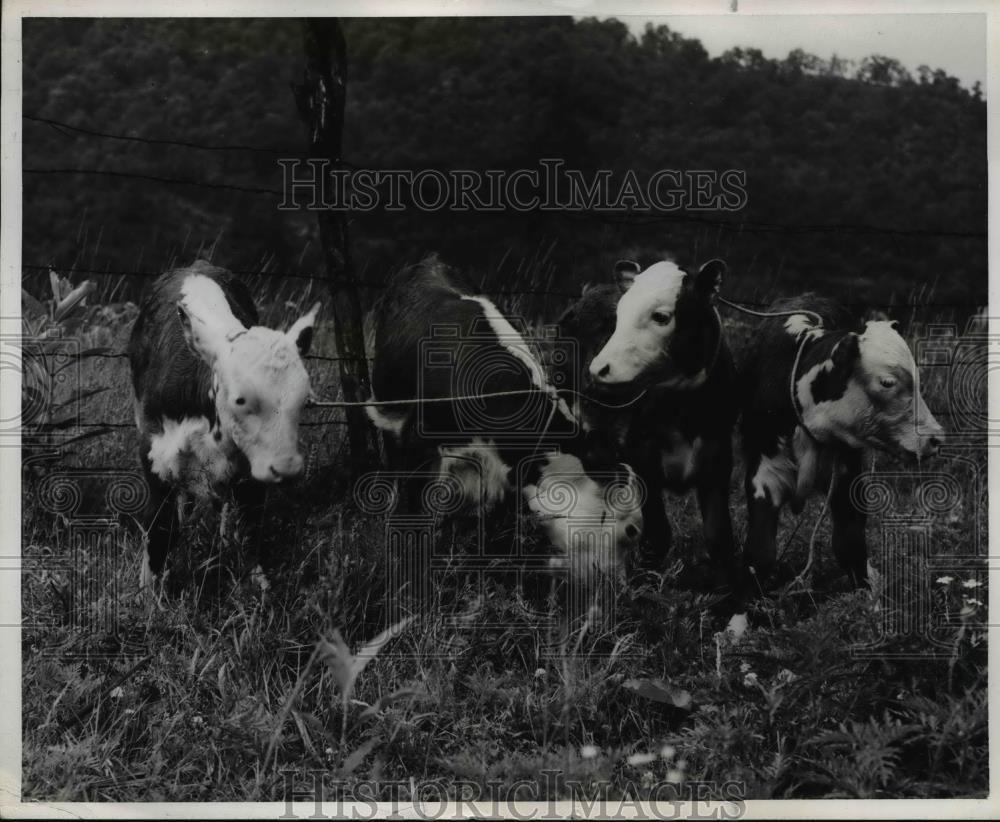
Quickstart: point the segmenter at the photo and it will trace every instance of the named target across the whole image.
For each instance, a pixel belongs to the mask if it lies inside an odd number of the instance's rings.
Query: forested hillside
[[[746,171],[747,204],[740,211],[470,213],[378,210],[354,216],[351,229],[356,267],[375,283],[396,267],[434,249],[497,287],[528,266],[550,289],[577,290],[576,282],[605,277],[612,261],[625,255],[724,256],[733,268],[728,291],[747,298],[813,287],[877,303],[986,301],[986,106],[979,89],[967,90],[943,72],[922,68],[915,78],[890,58],[875,57],[856,65],[795,52],[779,62],[739,48],[712,60],[701,45],[661,26],[637,39],[619,21],[525,18],[347,20],[345,28],[350,64],[344,158],[354,169],[537,169],[541,158],[557,158],[589,175],[600,168],[645,179],[659,169]],[[24,25],[24,251],[27,276],[50,265],[62,270],[160,270],[173,261],[187,262],[199,251],[234,269],[314,273],[320,269],[314,214],[277,210],[282,179],[276,159],[298,155],[306,142],[290,86],[302,77],[301,28],[296,21],[35,19]]]

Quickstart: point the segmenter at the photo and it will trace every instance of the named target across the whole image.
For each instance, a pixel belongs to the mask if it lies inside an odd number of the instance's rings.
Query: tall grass
[[[174,595],[160,608],[137,590],[141,534],[128,526],[115,531],[117,572],[91,604],[73,601],[71,574],[57,561],[70,555],[69,525],[29,495],[24,499],[23,556],[43,569],[24,580],[23,684],[24,796],[36,800],[283,800],[288,770],[323,770],[345,785],[371,779],[383,797],[401,799],[431,783],[455,794],[461,783],[513,785],[527,779],[541,798],[570,796],[574,780],[587,791],[648,795],[656,785],[706,783],[717,797],[731,780],[742,784],[746,797],[984,796],[987,786],[985,565],[968,557],[975,534],[986,540],[986,506],[973,479],[985,466],[985,449],[969,451],[971,462],[946,465],[962,487],[956,509],[932,512],[935,561],[955,567],[927,569],[911,556],[912,581],[929,572],[930,601],[901,597],[881,582],[871,591],[850,591],[827,549],[822,551],[814,590],[775,591],[755,605],[752,629],[738,645],[725,635],[715,596],[681,585],[681,558],[695,553],[701,520],[691,497],[672,502],[676,560],[668,571],[616,590],[613,622],[589,622],[559,635],[551,602],[528,601],[499,574],[478,587],[460,576],[436,589],[428,608],[367,660],[362,676],[339,680],[336,662],[387,627],[390,600],[384,520],[357,510],[337,461],[344,436],[339,424],[303,428],[312,468],[304,486],[271,494],[268,533],[283,562],[266,595],[252,586],[238,555],[220,541],[210,521],[193,523],[171,563]],[[83,362],[81,390],[100,383],[113,389],[84,401],[86,419],[132,422],[127,361],[93,359]],[[137,467],[135,433],[128,427],[76,447],[66,464]],[[284,326],[315,298],[297,281],[266,295],[264,321]],[[932,635],[881,635],[888,609],[911,615],[926,605],[936,621]],[[802,567],[809,530],[787,516],[778,539],[790,568]],[[319,394],[338,396],[335,364],[318,360],[307,363]],[[754,322],[726,315],[726,334],[736,350],[754,333]],[[731,489],[737,538],[746,530],[739,459]],[[937,375],[923,384],[930,406],[947,410],[948,381]],[[534,306],[526,298],[511,307],[532,321],[557,316],[559,305]],[[315,332],[315,353],[336,357],[328,317]],[[521,266],[525,284],[541,282],[546,262],[544,255]],[[882,522],[871,519],[868,538],[877,562],[883,547]],[[226,571],[220,584],[207,584],[203,568],[214,563]],[[112,349],[123,349],[129,328],[109,328]],[[902,505],[913,505],[913,483],[897,479]],[[79,608],[92,615],[113,608],[111,627],[89,621]],[[310,411],[306,421],[338,420],[337,411]],[[811,524],[819,509],[818,499],[801,516]],[[829,545],[829,524],[823,525],[818,544]],[[876,460],[873,471],[893,468]]]

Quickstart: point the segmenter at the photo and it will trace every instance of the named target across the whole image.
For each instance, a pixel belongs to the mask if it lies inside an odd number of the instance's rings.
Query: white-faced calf
[[[193,499],[225,501],[232,490],[245,520],[259,524],[265,485],[295,479],[303,472],[303,459],[298,447],[298,421],[311,389],[302,358],[309,348],[319,303],[284,332],[260,326],[256,309],[246,286],[223,269],[198,260],[193,266],[161,275],[146,292],[130,337],[129,352],[135,398],[135,417],[140,436],[140,457],[151,492],[143,581],[147,584],[163,570],[166,555],[177,534],[182,513]]]
[[[647,547],[646,564],[661,566],[671,544],[671,532],[663,492],[682,494],[695,489],[702,514],[705,543],[719,576],[728,581],[734,566],[734,548],[728,500],[732,461],[731,436],[737,413],[734,367],[714,303],[725,267],[722,261],[713,260],[689,272],[670,262],[659,262],[640,272],[638,264],[623,262],[616,267],[619,285],[590,287],[559,319],[562,332],[580,341],[581,358],[595,403],[584,401],[580,409],[588,426],[611,433],[648,490],[643,510]],[[623,403],[643,390],[647,391],[637,403],[615,410],[603,406]]]
[[[920,394],[917,367],[908,346],[891,321],[879,320],[858,327],[850,313],[832,302],[809,295],[776,302],[768,311],[808,310],[822,317],[822,327],[807,313],[772,319],[761,327],[741,369],[744,402],[742,428],[747,465],[745,485],[749,514],[749,531],[744,560],[760,576],[772,569],[776,556],[776,533],[780,509],[788,503],[797,513],[812,494],[831,491],[830,506],[833,526],[832,545],[839,563],[857,585],[867,580],[867,548],[865,540],[865,515],[852,501],[852,485],[863,482],[862,459],[865,448],[874,448],[916,461],[936,453],[945,435]]]

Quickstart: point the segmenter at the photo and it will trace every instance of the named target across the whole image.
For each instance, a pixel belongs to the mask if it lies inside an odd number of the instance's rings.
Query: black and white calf
[[[583,400],[580,410],[588,426],[611,433],[648,490],[643,511],[648,550],[646,564],[661,566],[671,544],[671,532],[663,492],[682,494],[695,489],[703,519],[703,532],[708,553],[720,574],[727,578],[734,567],[734,548],[729,503],[729,486],[732,467],[732,432],[738,412],[735,371],[714,302],[726,264],[713,260],[690,272],[669,261],[658,262],[642,272],[636,263],[620,262],[615,269],[619,284],[589,287],[558,321],[562,332],[580,341],[581,361],[592,384],[592,398],[608,405],[622,404],[645,388],[646,392],[637,402],[619,410]]]
[[[628,551],[641,534],[640,494],[632,469],[599,458],[592,438],[583,433],[565,399],[554,390],[540,361],[519,332],[494,304],[457,272],[432,257],[394,276],[378,309],[373,370],[373,399],[380,401],[456,399],[442,402],[369,406],[369,417],[385,434],[391,469],[456,479],[463,508],[488,511],[518,492],[552,544],[564,554],[588,542],[578,540],[580,526],[592,522],[615,535],[612,556],[594,554],[594,563],[617,570],[619,555]],[[570,567],[590,567],[591,563],[575,561]],[[504,392],[518,392],[509,396],[481,396]],[[513,470],[520,464],[527,467],[522,475]]]
[[[158,277],[144,296],[128,347],[135,398],[135,417],[140,436],[140,457],[151,492],[143,581],[147,584],[160,575],[187,503],[195,499],[225,501],[231,490],[248,517],[261,514],[265,485],[294,479],[303,472],[303,459],[298,448],[298,420],[310,392],[309,378],[301,359],[309,348],[319,302],[285,333],[260,326],[256,308],[245,285],[224,269],[202,261]]]
[[[788,503],[797,513],[812,494],[830,492],[833,551],[855,585],[867,580],[867,549],[865,539],[865,515],[852,501],[852,484],[862,482],[863,449],[874,448],[916,460],[935,454],[945,434],[920,395],[917,367],[908,346],[891,321],[870,321],[862,327],[847,311],[833,302],[810,295],[775,302],[768,311],[809,311],[822,318],[822,326],[807,312],[768,320],[762,326],[741,367],[743,407],[742,433],[747,465],[745,485],[749,515],[749,531],[744,560],[760,576],[771,570],[776,558],[776,531],[781,508]]]

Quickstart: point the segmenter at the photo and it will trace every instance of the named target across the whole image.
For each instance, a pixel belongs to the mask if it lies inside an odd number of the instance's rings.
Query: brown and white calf
[[[432,257],[394,276],[378,309],[372,377],[374,401],[420,399],[422,404],[373,405],[367,410],[372,421],[384,433],[391,469],[450,479],[462,498],[447,507],[485,513],[518,494],[550,542],[564,557],[595,543],[579,538],[590,522],[605,534],[613,534],[611,551],[596,551],[582,561],[574,554],[569,567],[618,571],[620,558],[640,536],[642,524],[638,484],[630,468],[599,457],[592,438],[583,432],[565,399],[555,391],[539,359],[509,320],[461,274]],[[410,507],[424,496],[419,489],[409,491]],[[509,396],[481,396],[504,392],[519,392]]]
[[[720,580],[729,581],[736,564],[728,496],[732,464],[732,433],[739,407],[734,399],[736,384],[733,362],[713,303],[726,265],[715,259],[690,272],[669,261],[658,262],[641,272],[636,263],[620,262],[616,268],[619,284],[589,287],[558,321],[563,333],[579,341],[580,363],[590,378],[592,402],[582,401],[580,411],[588,426],[610,433],[647,488],[644,514],[646,551],[643,564],[660,567],[671,546],[671,530],[666,511],[666,494],[696,492],[702,515],[705,545]],[[606,405],[622,404],[646,389],[639,401],[620,409],[608,409]]]
[[[298,442],[298,421],[311,389],[302,359],[310,345],[319,302],[285,332],[259,326],[257,311],[247,287],[227,271],[200,260],[192,266],[167,273],[156,279],[142,299],[128,348],[135,396],[135,416],[140,438],[140,457],[151,492],[143,582],[148,584],[162,573],[167,553],[176,537],[183,511],[192,500],[226,501],[231,491],[246,518],[260,519],[266,485],[296,479],[304,469]]]
[[[822,326],[806,312],[764,322],[741,367],[743,406],[742,435],[747,465],[745,488],[749,514],[749,530],[744,562],[760,577],[773,567],[776,557],[776,533],[780,511],[787,503],[797,513],[811,495],[831,490],[832,540],[835,557],[856,585],[867,580],[866,515],[852,501],[852,485],[863,482],[862,465],[863,449],[874,448],[916,461],[936,453],[945,433],[921,397],[917,367],[908,346],[891,321],[868,321],[862,328],[846,310],[831,301],[809,295],[775,302],[768,311],[808,310],[822,317]]]

